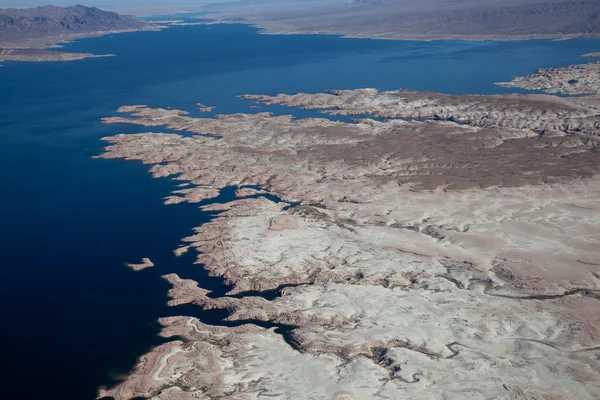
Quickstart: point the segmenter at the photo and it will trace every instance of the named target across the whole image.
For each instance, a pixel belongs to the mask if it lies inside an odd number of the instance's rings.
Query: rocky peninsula
[[[114,56],[113,54],[101,55],[97,55],[89,53],[78,53],[58,51],[54,51],[42,49],[0,49],[0,62],[9,61],[36,62],[54,62],[79,60],[87,58],[107,57]]]
[[[599,399],[600,315],[600,204],[600,100],[596,97],[561,98],[548,95],[452,95],[404,90],[381,92],[371,88],[312,94],[243,95],[247,101],[316,110],[323,116],[297,119],[263,112],[196,118],[183,111],[138,105],[119,108],[120,115],[104,118],[106,124],[134,124],[150,128],[150,133],[112,135],[102,158],[143,161],[156,178],[168,177],[189,185],[168,196],[166,203],[197,202],[216,197],[224,187],[239,187],[237,200],[226,203],[202,203],[202,209],[219,213],[213,220],[202,225],[175,250],[177,254],[196,249],[198,266],[228,284],[229,293],[219,298],[196,282],[173,274],[163,276],[172,286],[169,305],[193,304],[205,310],[227,310],[228,316],[222,326],[208,325],[190,315],[160,319],[167,342],[143,356],[129,376],[117,386],[100,390],[99,397],[173,399],[257,398],[262,397],[310,399],[463,399],[470,398]],[[160,133],[161,126],[186,134]],[[355,116],[354,122],[339,121],[337,116]],[[262,294],[278,289],[276,297]]]
[[[529,90],[542,91],[548,93],[558,93],[570,95],[579,95],[600,94],[600,61],[581,65],[573,65],[561,68],[554,68],[540,69],[533,74],[522,77],[518,77],[510,82],[506,82],[496,83],[500,86],[509,87],[517,87]],[[599,57],[600,53],[592,53],[585,55],[589,57]]]

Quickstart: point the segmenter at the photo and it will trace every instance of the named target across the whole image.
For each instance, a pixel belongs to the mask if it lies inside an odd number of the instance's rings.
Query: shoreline
[[[200,282],[200,286],[206,289],[206,283],[204,280],[204,274],[200,265],[196,266],[191,265],[193,261],[197,256],[196,251],[191,248],[190,254],[186,257],[189,257],[180,271],[173,271],[174,268],[173,263],[162,260],[159,258],[154,259],[154,247],[147,252],[144,250],[136,250],[133,256],[123,257],[119,261],[119,267],[121,267],[121,262],[127,260],[127,261],[138,260],[140,255],[149,256],[154,261],[161,265],[161,267],[152,270],[148,270],[134,277],[144,281],[156,280],[160,281],[158,290],[153,286],[148,287],[147,289],[137,290],[133,290],[133,285],[131,290],[135,295],[142,297],[142,300],[148,299],[149,302],[152,297],[154,302],[158,299],[162,299],[166,291],[160,286],[163,282],[162,279],[158,279],[158,276],[167,273],[176,272],[184,279],[194,279]],[[201,115],[195,113],[193,104],[198,100],[202,100],[206,104],[212,105],[210,98],[202,98],[198,99],[196,92],[188,96],[183,91],[184,95],[183,97],[180,91],[171,90],[169,94],[165,93],[162,97],[159,92],[158,96],[146,97],[137,96],[134,100],[125,102],[125,100],[118,102],[118,105],[125,104],[138,104],[137,102],[141,103],[156,104],[162,105],[165,107],[171,106],[174,108],[181,108],[174,105],[179,104],[177,101],[185,102],[185,110],[189,111],[192,115],[196,116]],[[118,51],[119,54],[123,54],[123,57],[117,60],[104,60],[109,62],[106,64],[122,64],[120,63],[128,58],[124,56],[130,53],[126,50],[128,49],[136,50],[142,53],[150,53],[142,49],[152,48],[151,43],[146,46],[137,44],[139,41],[143,43],[156,41],[158,42],[160,37],[171,36],[174,32],[168,31],[160,35],[149,34],[131,35],[130,37],[126,37],[118,43],[132,43],[132,45],[122,46],[117,47],[125,50]],[[85,44],[78,44],[72,47],[82,48],[84,49],[88,46],[94,46],[94,48],[98,48],[100,52],[103,51],[108,52],[107,50],[103,50],[107,45],[111,48],[116,45],[116,41],[118,38],[105,39],[101,39],[97,41],[91,42]],[[177,215],[183,215],[182,221],[182,225],[186,225],[187,228],[197,225],[184,221],[189,221],[198,211],[195,204],[190,204],[186,202],[182,202],[181,205],[174,206],[173,209],[184,206],[187,210],[189,214],[181,213]],[[197,317],[197,315],[203,311],[198,308],[198,312],[193,311],[195,306],[191,306],[188,308],[175,308],[160,314],[160,316],[185,315],[193,317]],[[278,232],[268,228],[275,227],[284,227],[289,225],[284,223],[288,220],[277,219],[276,215],[275,217],[270,217],[266,220],[265,225],[267,233],[272,232]],[[228,32],[230,31],[241,32],[249,32],[248,35],[255,35],[254,29],[247,29],[240,26],[237,28],[233,27],[223,27],[225,28],[214,27],[212,31],[213,32],[224,30]],[[81,69],[78,65],[69,65],[65,66],[66,69],[87,70],[99,64],[96,64],[95,60],[93,65],[90,60],[90,64],[83,64]],[[223,101],[219,103],[218,99],[214,102],[220,106],[216,111],[219,112],[223,111],[226,115],[227,114],[232,112],[228,109],[229,103]],[[385,50],[388,46],[387,44],[374,42],[369,42],[365,41],[362,45],[369,47],[382,47],[381,52],[385,52]],[[145,192],[155,198],[159,199],[168,194],[171,194],[170,190],[162,192],[156,193],[152,191],[140,190],[140,192]],[[135,354],[135,358],[131,358],[131,363],[126,366],[118,370],[124,374],[130,371],[130,367],[134,365],[133,361],[138,360],[138,356],[143,353],[141,351]],[[562,48],[570,46],[570,44],[565,44],[550,42],[540,45],[551,48]],[[342,42],[337,39],[330,38],[329,41],[326,36],[315,38],[315,41],[327,41],[336,42],[330,46],[339,46]],[[138,162],[133,162],[134,166],[130,165],[124,166],[116,166],[116,170],[120,171],[120,168],[124,168],[123,170],[131,168],[136,168]],[[179,394],[176,388],[168,389],[166,391],[160,398],[164,398],[169,394],[166,392],[173,391],[174,396],[175,395]],[[157,221],[158,216],[150,213],[148,215],[151,224]],[[174,68],[173,72],[177,71],[176,66],[176,59],[171,59],[165,58],[168,62],[172,62],[173,64],[170,68]],[[151,305],[143,304],[136,309],[131,311],[150,309]],[[187,31],[183,30],[177,33],[177,36],[181,38],[188,33],[195,30],[191,30]],[[293,37],[288,38],[280,37],[279,39],[275,38],[275,40],[279,40],[289,42],[294,42]],[[528,48],[528,45],[517,46],[508,46],[507,54],[512,52],[511,49],[518,47],[523,47]],[[177,232],[168,227],[163,225],[165,230],[169,230],[168,234],[177,235]],[[492,50],[498,48],[505,46],[503,44],[493,44],[489,46]],[[245,90],[244,93],[261,93],[258,88],[253,90]],[[137,185],[138,182],[136,176],[134,176],[128,180]],[[205,319],[203,314],[199,319],[205,324],[212,324]],[[203,32],[211,33],[211,30],[205,30],[205,28],[200,28],[194,31]],[[446,45],[440,42],[441,43],[436,44],[434,48],[441,49]],[[260,43],[271,40],[269,37],[264,37],[258,41]],[[55,66],[48,65],[48,69],[55,70],[59,70],[64,68],[58,68]],[[416,47],[428,47],[428,44],[421,45],[417,42],[413,45]],[[192,272],[197,272],[202,275],[200,279],[196,278]],[[159,81],[162,77],[158,75],[165,76],[161,74],[156,74],[152,75]],[[350,82],[348,86],[354,85],[354,79],[347,79],[346,82]],[[404,230],[411,231],[414,226],[410,225],[402,225],[408,227]],[[152,238],[162,237],[162,232],[158,232],[158,234],[154,234]],[[145,340],[140,335],[139,342],[147,343],[151,342]],[[422,230],[423,232],[431,234],[426,225]],[[179,185],[179,181],[173,181],[178,184],[172,190],[180,190]],[[404,48],[402,44],[397,45],[390,45],[390,47]],[[284,229],[279,231],[282,235],[291,230]],[[124,247],[133,248],[133,244],[126,243]],[[215,36],[206,35],[201,36],[209,39]],[[103,46],[98,46],[93,42],[102,42]],[[172,247],[168,247],[167,251],[171,251],[175,248],[174,244]],[[136,128],[133,132],[144,131],[141,127],[140,129]],[[433,59],[435,57],[436,51],[432,51],[431,55]],[[159,337],[151,339],[154,341],[162,341]],[[146,240],[145,236],[139,235],[140,240]],[[339,87],[345,87],[345,86],[337,84],[330,86]],[[88,115],[97,114],[97,111],[91,111]],[[302,90],[307,91],[311,89],[301,88],[296,89],[302,91]],[[121,268],[129,274],[130,270],[126,268]],[[157,366],[165,366],[166,363],[158,363]],[[108,325],[113,320],[108,320],[104,322]],[[165,361],[174,361],[176,358],[171,358]],[[154,65],[151,63],[144,63],[141,65]],[[453,43],[447,43],[448,47],[453,46]],[[123,129],[122,132],[129,132],[129,129]],[[180,234],[177,238],[181,238],[186,235]],[[124,70],[122,77],[127,77],[127,76]],[[70,114],[70,118],[73,116],[77,117],[77,114]],[[127,332],[125,327],[122,327],[123,332]],[[135,70],[135,60],[133,60],[134,72]],[[353,45],[359,41],[354,42],[348,42]],[[470,47],[467,43],[462,47]],[[182,78],[186,76],[185,74],[176,74],[178,75],[182,75]],[[242,112],[243,110],[239,111],[236,107],[234,111]],[[138,335],[132,331],[131,331],[131,335]],[[39,69],[46,70],[45,66],[42,68],[36,68]],[[169,369],[163,369],[167,374]],[[144,171],[145,174],[147,167],[143,167]],[[86,130],[85,126],[79,130]],[[240,75],[243,77],[247,77],[249,75]],[[167,133],[179,133],[170,131]],[[98,380],[98,382],[104,382],[104,380]],[[538,46],[538,44],[534,44],[533,47]],[[98,85],[88,87],[99,87]],[[185,134],[185,132],[178,132],[181,134]],[[167,45],[172,41],[168,40]],[[12,70],[19,70],[17,68],[11,69]],[[370,87],[366,85],[361,85],[365,87]],[[130,90],[129,90],[126,92],[135,92]],[[475,288],[479,291],[479,286]],[[117,344],[115,342],[115,348],[117,348]],[[98,68],[93,68],[97,71],[98,71]],[[488,290],[488,292],[493,292],[492,290]],[[129,333],[123,333],[124,336]],[[310,38],[303,39],[299,41],[305,40]],[[224,71],[229,69],[223,68]],[[159,52],[159,56],[163,55]],[[555,60],[554,58],[550,58],[551,60]],[[27,79],[26,75],[23,79]],[[356,87],[360,87],[357,83]],[[377,84],[373,84],[374,88]],[[162,183],[158,183],[158,185],[162,185]],[[193,187],[193,185],[185,187]],[[144,230],[140,229],[140,233]],[[111,277],[113,275],[106,274]],[[89,383],[87,387],[91,387]],[[173,39],[178,39],[175,36]],[[312,41],[308,40],[309,44]],[[473,46],[478,48],[478,45]],[[591,52],[591,49],[586,50]],[[259,77],[258,82],[261,82]],[[122,203],[125,207],[125,202]],[[162,247],[160,252],[163,252]],[[595,43],[595,41],[591,41],[590,42]],[[278,222],[285,222],[281,224]],[[197,326],[202,329],[200,325]],[[143,352],[147,351],[145,348]],[[406,46],[411,48],[412,46]],[[325,71],[327,70],[321,69],[321,70]],[[168,97],[168,100],[164,99]],[[197,103],[195,107],[198,107]],[[264,110],[268,112],[268,109]],[[228,171],[225,168],[224,171]],[[301,288],[297,289],[301,291]],[[160,310],[162,308],[156,308]],[[155,319],[151,320],[155,322]],[[96,386],[96,383],[92,384]],[[73,395],[70,392],[69,395]],[[88,398],[92,398],[90,395]],[[482,47],[487,47],[487,45]],[[115,161],[117,163],[121,162]],[[416,231],[414,231],[416,236]],[[160,342],[157,346],[161,344]],[[556,52],[560,54],[562,53]],[[584,52],[580,52],[579,54]],[[110,97],[114,97],[114,95]]]
[[[559,36],[555,35],[519,35],[515,36],[503,35],[498,36],[490,35],[413,35],[409,34],[393,35],[383,34],[365,35],[351,32],[337,31],[332,32],[316,30],[312,31],[300,30],[291,30],[263,21],[241,20],[222,20],[200,16],[193,16],[199,22],[159,21],[149,22],[147,27],[121,30],[115,30],[54,36],[45,38],[23,39],[18,41],[0,42],[0,63],[9,61],[16,62],[59,62],[76,61],[88,58],[96,58],[117,56],[113,54],[99,54],[64,52],[60,51],[52,52],[52,49],[62,49],[65,45],[82,39],[99,37],[108,35],[134,32],[153,31],[161,31],[172,26],[201,25],[233,25],[238,24],[256,28],[259,35],[320,35],[333,36],[346,39],[369,39],[373,40],[429,42],[438,41],[471,41],[475,42],[496,41],[512,41],[545,40],[560,41],[576,39],[595,39],[600,38],[600,34],[574,35]],[[21,55],[2,58],[1,51],[20,51],[28,50],[40,50],[39,55]],[[162,15],[193,14],[198,11],[179,11]],[[592,57],[598,57],[598,53],[591,53],[583,56]]]
[[[75,61],[90,58],[98,58],[113,57],[117,54],[98,54],[56,51],[40,49],[0,49],[0,63],[7,62],[62,62]]]
[[[343,30],[337,31],[309,30],[295,30],[286,28],[281,26],[276,23],[272,23],[262,20],[257,20],[245,19],[242,17],[230,17],[239,19],[234,20],[211,18],[206,18],[203,16],[191,17],[200,20],[202,25],[233,24],[240,24],[249,26],[257,29],[259,34],[264,35],[322,35],[335,36],[347,39],[363,39],[405,41],[420,41],[424,42],[452,40],[461,41],[515,41],[538,40],[548,40],[561,41],[575,39],[596,39],[600,38],[600,33],[594,34],[578,34],[562,35],[548,34],[516,35],[479,35],[435,34],[431,35],[423,34],[401,34],[377,33],[372,35],[348,32]]]
[[[597,303],[600,281],[588,279],[595,253],[584,237],[575,235],[565,242],[561,231],[579,228],[592,231],[593,201],[599,188],[598,167],[590,152],[597,140],[586,130],[595,123],[597,106],[545,95],[450,95],[413,91],[379,92],[373,88],[309,94],[243,95],[241,99],[293,108],[322,110],[326,115],[389,117],[384,123],[367,118],[347,124],[327,117],[294,119],[265,113],[221,115],[217,118],[190,117],[183,111],[139,106],[121,107],[118,112],[125,115],[104,118],[103,123],[174,129],[197,134],[190,137],[165,133],[122,134],[103,139],[110,143],[99,158],[137,160],[150,165],[152,176],[197,184],[180,201],[208,200],[207,188],[218,189],[237,181],[258,187],[287,203],[298,202],[292,208],[266,198],[242,198],[226,203],[200,205],[202,210],[220,212],[215,218],[195,228],[176,251],[195,249],[197,264],[230,289],[226,295],[211,293],[199,282],[172,274],[163,277],[171,283],[169,306],[191,304],[203,311],[222,310],[232,327],[203,323],[191,316],[161,319],[164,337],[178,337],[144,354],[124,381],[97,394],[120,400],[155,396],[167,385],[173,400],[196,395],[215,399],[226,393],[242,394],[254,391],[316,394],[324,398],[371,398],[382,389],[377,382],[390,381],[389,393],[459,393],[463,382],[475,379],[468,365],[477,362],[490,378],[500,376],[510,394],[531,390],[542,396],[574,389],[582,399],[596,395],[592,375],[583,375],[590,362],[583,353],[593,350],[595,321],[582,325]],[[439,378],[445,368],[426,360],[433,358],[439,363],[452,363],[459,385]],[[290,328],[289,342],[275,330],[260,328],[264,322]],[[572,374],[561,375],[565,387],[557,387],[554,370],[568,364]],[[501,392],[491,383],[476,390],[488,398]],[[523,377],[526,370],[539,374],[542,384],[533,385]],[[578,358],[557,357],[548,347],[582,355]],[[338,366],[354,365],[348,381]],[[529,243],[522,235],[533,232],[539,245]],[[268,300],[260,294],[274,290],[280,294]],[[480,360],[479,351],[486,351],[492,361]],[[537,121],[528,121],[529,113],[545,116]],[[506,155],[500,159],[490,150],[496,147]],[[219,135],[219,140],[198,135],[207,132]],[[222,385],[223,381],[239,383],[236,389]],[[508,358],[514,367],[497,368]],[[252,378],[239,377],[252,367]],[[528,364],[530,355],[544,363]],[[541,132],[547,145],[539,146]],[[546,336],[550,327],[559,333]],[[505,348],[499,342],[515,343]],[[415,114],[425,121],[411,120]]]
[[[59,48],[64,47],[60,44],[67,44],[81,39],[99,37],[108,35],[144,31],[159,31],[166,28],[166,26],[149,24],[147,27],[139,28],[115,30],[101,31],[82,33],[57,35],[40,38],[24,38],[20,40],[8,41],[4,42],[0,40],[0,47],[7,49],[46,49]]]
[[[16,62],[61,62],[76,61],[88,58],[95,58],[112,57],[117,56],[114,54],[101,54],[83,53],[55,50],[64,48],[64,45],[70,43],[83,39],[100,37],[108,35],[136,32],[151,31],[160,31],[169,27],[168,26],[156,24],[155,25],[149,24],[149,27],[121,30],[102,31],[67,35],[61,35],[44,38],[29,39],[7,42],[0,42],[0,64],[7,61]]]

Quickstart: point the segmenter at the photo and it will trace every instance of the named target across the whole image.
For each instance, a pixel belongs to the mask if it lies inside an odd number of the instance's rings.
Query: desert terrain
[[[185,111],[136,105],[120,107],[118,116],[106,117],[104,123],[146,126],[148,133],[112,135],[101,158],[136,160],[147,164],[154,177],[176,179],[183,187],[167,197],[165,203],[197,203],[216,197],[224,187],[238,187],[237,199],[226,203],[202,203],[202,209],[219,212],[213,220],[200,226],[174,250],[178,254],[196,250],[198,267],[223,280],[230,293],[215,297],[198,282],[173,274],[163,276],[171,285],[169,306],[192,304],[205,310],[227,310],[228,318],[221,326],[209,325],[190,315],[160,319],[167,342],[144,355],[123,383],[100,390],[99,397],[173,399],[368,399],[597,399],[600,395],[600,315],[597,310],[600,298],[600,155],[600,102],[598,97],[559,97],[545,94],[453,95],[403,90],[380,92],[372,88],[311,94],[245,95],[240,97],[264,109],[256,113],[193,117]],[[596,80],[564,75],[562,68],[546,89],[560,91],[563,80],[578,79],[578,93],[597,93]],[[314,117],[298,118],[266,112],[270,104],[318,111]],[[161,134],[161,127],[183,132]],[[275,298],[260,294],[278,290]]]
[[[48,6],[27,8],[0,8],[0,62],[7,61],[38,62],[80,60],[85,58],[102,57],[108,55],[95,55],[87,53],[76,53],[48,50],[48,48],[61,47],[57,44],[84,38],[132,31],[160,29],[159,27],[142,21],[133,16],[119,14],[81,5],[67,7]]]
[[[205,7],[211,14],[205,17],[216,21],[249,23],[263,29],[263,33],[282,34],[333,34],[351,37],[361,37],[387,39],[430,40],[467,39],[471,40],[496,39],[506,40],[544,38],[594,37],[600,35],[600,3],[586,0],[506,0],[501,2],[490,0],[465,0],[455,1],[433,0],[414,1],[406,0],[366,0],[309,2],[297,1],[277,2],[266,0],[256,0],[222,3]]]

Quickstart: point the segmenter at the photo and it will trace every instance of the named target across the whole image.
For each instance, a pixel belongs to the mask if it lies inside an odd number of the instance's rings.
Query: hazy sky
[[[0,0],[0,7],[12,7],[16,6],[23,7],[28,7],[46,5],[50,4],[55,5],[65,6],[78,4],[82,4],[87,6],[106,7],[130,7],[153,6],[170,6],[193,5],[200,5],[218,2],[224,0],[177,0],[175,1],[165,0],[89,0]]]

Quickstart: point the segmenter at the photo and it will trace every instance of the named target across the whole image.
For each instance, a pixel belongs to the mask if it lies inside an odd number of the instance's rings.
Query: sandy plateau
[[[217,196],[223,187],[238,186],[238,198],[230,203],[202,205],[204,210],[221,211],[215,219],[195,229],[176,251],[198,250],[197,263],[230,286],[228,295],[216,298],[193,281],[173,274],[164,276],[172,285],[170,305],[193,304],[204,309],[228,310],[228,326],[210,326],[195,318],[182,316],[162,319],[163,336],[173,339],[144,355],[129,376],[115,387],[101,390],[98,397],[174,399],[536,399],[600,399],[600,157],[600,100],[595,97],[562,98],[546,95],[453,96],[424,92],[365,89],[314,94],[242,97],[250,101],[319,110],[324,117],[296,119],[263,113],[194,118],[182,111],[141,106],[121,107],[121,116],[105,118],[104,123],[135,124],[158,130],[164,126],[187,135],[159,133],[123,134],[104,139],[110,143],[102,157],[138,160],[150,165],[154,177],[169,177],[190,185],[167,198],[167,203],[196,202]],[[353,123],[333,120],[328,115],[355,115]],[[259,296],[260,292],[280,288],[279,297]]]

